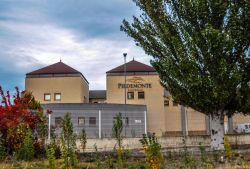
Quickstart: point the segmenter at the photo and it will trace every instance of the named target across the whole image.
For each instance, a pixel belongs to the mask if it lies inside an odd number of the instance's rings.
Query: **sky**
[[[85,76],[90,83],[90,89],[95,90],[106,89],[106,71],[123,64],[123,53],[128,53],[127,62],[133,59],[149,64],[151,57],[146,55],[143,50],[136,46],[132,38],[128,37],[125,33],[120,31],[120,26],[124,18],[131,20],[133,15],[139,16],[139,10],[131,0],[37,0],[0,0],[0,85],[5,90],[13,91],[16,85],[20,90],[24,90],[25,86],[25,74],[60,61],[60,59],[65,63],[79,71]]]

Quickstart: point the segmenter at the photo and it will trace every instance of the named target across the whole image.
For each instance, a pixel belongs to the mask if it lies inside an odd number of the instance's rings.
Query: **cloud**
[[[26,73],[57,62],[61,59],[67,64],[82,72],[90,83],[90,89],[105,89],[106,81],[105,72],[123,63],[123,58],[122,53],[127,52],[129,61],[135,56],[135,59],[149,64],[149,58],[142,50],[135,46],[133,41],[127,37],[124,33],[119,31],[119,27],[122,19],[134,11],[134,8],[130,8],[131,4],[126,1],[120,0],[111,0],[107,2],[97,0],[86,3],[86,1],[63,1],[59,0],[49,1],[36,1],[26,0],[24,4],[14,5],[12,1],[8,1],[0,2],[1,9],[0,16],[0,84],[9,90],[17,85],[23,88],[24,78]]]
[[[18,70],[22,70],[23,74],[33,70],[59,61],[60,57],[66,64],[68,64],[82,72],[90,82],[90,88],[95,89],[105,89],[105,72],[123,63],[122,52],[133,53],[134,57],[138,57],[144,53],[136,48],[132,42],[125,41],[113,40],[102,38],[81,38],[81,40],[77,38],[77,33],[73,31],[55,26],[56,25],[43,25],[16,23],[14,22],[0,23],[0,27],[13,32],[20,38],[21,43],[14,43],[8,42],[6,46],[16,46],[6,51],[9,60],[14,60],[14,66]],[[129,59],[133,59],[131,55]]]
[[[81,37],[81,32],[84,32],[84,36],[90,37],[91,38],[95,37],[116,38],[121,38],[122,32],[121,34],[120,29],[121,21],[126,17],[130,17],[134,14],[137,9],[133,2],[129,0],[110,0],[106,1],[100,0],[92,0],[87,2],[79,0],[66,1],[58,0],[54,0],[49,2],[46,7],[50,16],[50,20],[62,26],[79,31]]]

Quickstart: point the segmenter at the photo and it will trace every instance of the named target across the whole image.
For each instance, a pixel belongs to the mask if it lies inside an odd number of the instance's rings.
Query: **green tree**
[[[159,74],[162,84],[172,95],[173,99],[183,105],[188,106],[209,116],[210,118],[211,144],[211,148],[215,150],[224,149],[223,141],[224,133],[224,116],[230,117],[235,113],[249,113],[250,107],[250,60],[249,56],[250,46],[250,0],[244,0],[239,1],[229,0],[146,0],[133,0],[141,10],[140,18],[134,17],[132,23],[124,20],[122,25],[121,30],[134,39],[137,45],[143,48],[145,52],[154,58],[151,63]]]
[[[26,133],[23,143],[21,147],[18,151],[18,159],[27,160],[32,160],[34,157],[34,149],[33,142],[32,133],[30,128],[28,128],[26,132]]]
[[[143,138],[139,140],[142,145],[145,153],[146,162],[148,166],[152,169],[159,169],[160,167],[160,165],[163,161],[163,157],[161,153],[161,146],[158,141],[154,133],[150,133],[146,134],[143,134]]]
[[[77,161],[76,150],[76,136],[73,131],[73,125],[71,119],[71,117],[69,113],[66,113],[64,117],[63,116],[62,125],[61,142],[61,156],[63,160],[63,168],[67,169],[73,167],[71,166],[76,166]]]
[[[49,169],[56,169],[56,162],[55,151],[54,147],[56,146],[52,143],[51,143],[47,146],[46,151],[46,155],[49,162]]]
[[[7,155],[6,148],[4,144],[4,141],[2,137],[2,135],[0,132],[0,161],[5,159]]]
[[[113,135],[115,138],[117,142],[118,147],[117,152],[119,167],[122,168],[123,168],[123,152],[122,145],[123,135],[122,137],[123,125],[122,117],[121,113],[120,113],[116,115],[113,125]]]
[[[86,147],[87,141],[87,139],[85,129],[82,129],[80,135],[80,141],[82,150],[84,151]]]

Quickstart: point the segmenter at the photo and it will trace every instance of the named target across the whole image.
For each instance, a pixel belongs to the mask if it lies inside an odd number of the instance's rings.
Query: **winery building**
[[[60,62],[48,66],[26,74],[25,87],[27,91],[31,91],[35,97],[43,106],[45,111],[50,108],[53,111],[52,116],[52,124],[60,131],[60,120],[66,112],[70,112],[72,117],[74,128],[77,133],[83,128],[86,130],[88,138],[103,138],[112,136],[112,129],[114,118],[118,112],[122,114],[124,124],[124,128],[123,132],[126,137],[140,137],[143,133],[150,132],[155,132],[158,136],[187,135],[204,135],[209,134],[209,118],[203,114],[192,109],[178,104],[173,101],[170,93],[161,86],[159,76],[153,67],[139,62],[135,60],[129,62],[106,72],[106,90],[89,90],[89,83],[82,73],[67,65],[60,61]],[[225,119],[225,129],[232,133],[237,124],[250,122],[250,116],[236,115],[229,119]],[[123,71],[126,65],[126,73]]]

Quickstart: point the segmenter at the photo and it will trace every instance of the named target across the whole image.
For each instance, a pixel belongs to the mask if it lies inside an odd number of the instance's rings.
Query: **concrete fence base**
[[[116,147],[116,140],[114,139],[87,139],[87,143],[86,147],[85,152],[91,152],[95,151],[95,144],[98,150],[99,151],[111,151],[115,149]],[[183,148],[184,144],[183,141],[184,137],[166,137],[162,138],[158,138],[158,140],[161,145],[163,149],[176,150]],[[205,147],[210,147],[210,136],[187,136],[185,140],[187,148],[188,147],[193,148],[197,148],[201,145]],[[243,135],[228,135],[229,141],[231,145],[238,146],[250,145],[250,134],[245,134]],[[142,146],[140,142],[139,143],[140,138],[127,138],[123,140],[123,145],[125,149],[129,149],[131,150],[135,149],[139,150],[142,149]],[[80,141],[78,139],[77,142],[77,146],[80,151],[81,151],[80,145]]]

